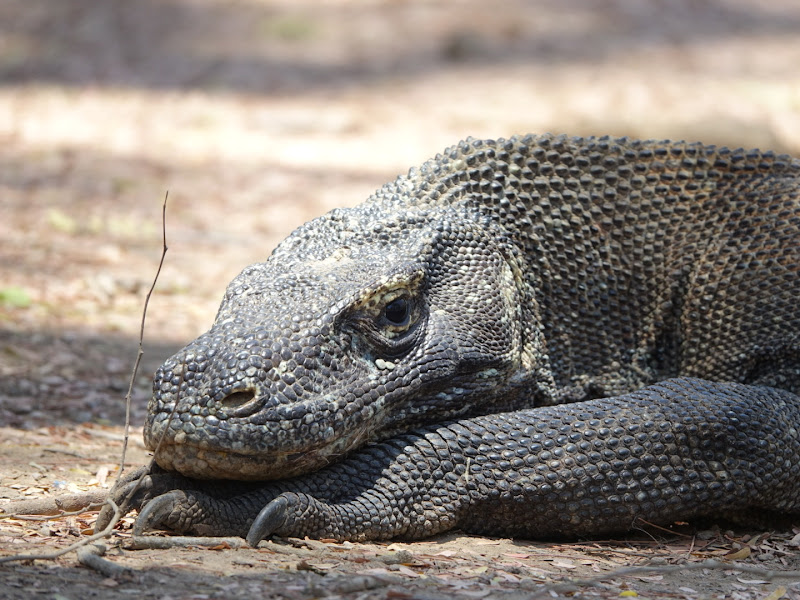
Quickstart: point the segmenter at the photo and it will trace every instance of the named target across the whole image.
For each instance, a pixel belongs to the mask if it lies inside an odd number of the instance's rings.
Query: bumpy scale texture
[[[139,475],[146,478],[130,505],[141,509],[136,529],[163,528],[208,535],[246,535],[252,544],[271,534],[351,539],[417,538],[454,528],[480,533],[542,537],[589,535],[630,528],[640,518],[661,523],[704,515],[734,517],[754,511],[800,515],[800,195],[800,161],[768,152],[732,150],[699,144],[531,135],[503,140],[467,140],[384,186],[359,207],[334,211],[297,229],[262,263],[247,267],[229,286],[212,329],[166,362],[157,372],[144,437],[159,466],[121,482],[114,493],[122,501]]]

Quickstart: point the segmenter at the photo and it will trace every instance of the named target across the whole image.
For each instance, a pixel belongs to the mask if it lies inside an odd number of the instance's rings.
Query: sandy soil
[[[105,488],[117,476],[124,415],[123,397],[136,351],[142,302],[159,260],[161,201],[169,190],[167,260],[147,319],[144,364],[134,386],[130,466],[148,459],[139,437],[152,373],[163,359],[209,326],[225,285],[243,266],[264,258],[275,244],[301,222],[337,206],[355,204],[379,185],[465,136],[494,137],[541,131],[697,139],[734,146],[767,147],[800,155],[800,5],[790,0],[755,3],[744,0],[607,0],[517,1],[329,0],[325,1],[213,0],[3,0],[0,11],[0,502]],[[454,598],[566,596],[697,598],[800,598],[798,580],[771,580],[746,568],[799,569],[798,531],[651,530],[623,539],[560,545],[454,536],[413,544],[264,543],[259,549],[130,550],[125,531],[109,543],[108,558],[133,570],[114,579],[79,565],[73,553],[56,560],[0,564],[0,595],[11,598],[336,598]],[[92,531],[92,512],[48,521],[0,520],[0,554],[41,553],[63,547]],[[623,575],[617,569],[638,564],[691,565],[707,558],[731,559],[726,568]],[[603,574],[602,585],[560,589],[547,586]]]

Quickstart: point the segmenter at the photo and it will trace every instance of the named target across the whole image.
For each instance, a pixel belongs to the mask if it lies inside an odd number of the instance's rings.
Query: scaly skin
[[[142,508],[136,530],[164,527],[187,533],[247,535],[252,544],[271,533],[353,539],[418,538],[456,527],[472,532],[537,537],[588,535],[627,529],[640,517],[659,522],[709,515],[732,517],[752,509],[792,515],[800,512],[800,270],[800,162],[785,156],[681,143],[531,136],[495,141],[466,141],[387,185],[357,208],[334,211],[299,228],[264,263],[250,266],[230,284],[213,328],[164,364],[157,373],[144,436],[159,465],[132,504]],[[261,484],[225,484],[222,480],[279,480]],[[131,484],[121,484],[114,494],[121,499]]]

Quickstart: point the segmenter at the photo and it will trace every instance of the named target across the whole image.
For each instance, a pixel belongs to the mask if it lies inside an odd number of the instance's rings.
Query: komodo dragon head
[[[381,439],[417,424],[445,418],[519,408],[520,397],[532,398],[532,356],[541,356],[526,303],[512,244],[492,227],[492,221],[456,198],[461,195],[455,185],[451,201],[424,199],[427,175],[413,172],[386,186],[357,208],[336,210],[299,228],[277,247],[266,262],[249,266],[230,283],[212,328],[174,356],[157,371],[145,431],[146,445],[156,451],[156,461],[164,468],[197,478],[260,479],[281,478],[315,470],[370,440]]]

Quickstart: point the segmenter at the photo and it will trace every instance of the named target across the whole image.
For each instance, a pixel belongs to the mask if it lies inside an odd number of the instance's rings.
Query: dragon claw
[[[185,494],[180,491],[173,491],[159,496],[151,500],[143,507],[135,521],[133,529],[133,535],[142,535],[147,531],[161,528],[166,522],[170,515],[180,503],[181,499]]]
[[[261,540],[275,532],[285,523],[289,504],[285,497],[280,496],[269,502],[260,512],[251,525],[246,537],[247,544],[255,548]]]

